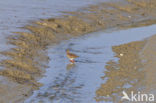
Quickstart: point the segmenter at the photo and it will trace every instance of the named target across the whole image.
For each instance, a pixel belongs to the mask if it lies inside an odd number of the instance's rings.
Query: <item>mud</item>
[[[101,84],[101,86],[96,92],[96,100],[99,101],[110,101],[114,103],[125,103],[121,101],[122,94],[123,93],[121,92],[126,90],[126,93],[130,93],[130,91],[132,91],[136,92],[139,90],[143,90],[145,85],[145,70],[144,72],[142,61],[140,57],[140,53],[142,50],[146,42],[146,39],[145,41],[141,41],[133,42],[126,44],[124,44],[117,46],[112,47],[113,51],[116,53],[115,56],[116,57],[120,59],[117,61],[108,61],[106,67],[105,65],[106,71],[104,72],[105,76],[101,78],[107,81],[103,84]]]
[[[2,79],[4,79],[0,81],[1,85],[0,83],[0,103],[22,103],[19,101],[22,101],[28,97],[28,94],[29,96],[32,92],[31,86],[23,85],[7,79],[6,77],[0,77]]]
[[[152,94],[156,95],[156,78],[155,80],[156,76],[156,68],[155,70],[156,65],[155,61],[156,57],[154,56],[155,54],[156,49],[155,44],[156,46],[156,40],[155,42],[156,38],[156,35],[155,35],[151,37],[150,37],[143,50],[141,53],[141,59],[145,61],[143,62],[144,70],[146,72],[145,79],[146,87],[144,91],[148,93],[154,93]]]
[[[130,94],[130,91],[134,91],[136,94],[138,91],[142,91],[142,93],[147,93],[145,94],[151,93],[155,95],[156,95],[155,86],[156,88],[156,82],[155,78],[156,76],[155,71],[156,73],[155,66],[155,56],[153,56],[155,53],[156,47],[155,49],[156,40],[155,42],[156,36],[154,35],[148,39],[143,41],[132,42],[130,43],[112,47],[113,51],[117,54],[114,56],[120,59],[116,62],[117,61],[109,61],[105,67],[107,70],[104,72],[105,76],[101,78],[107,81],[106,82],[100,85],[102,86],[96,91],[96,100],[99,101],[110,101],[114,103],[125,103],[125,101],[121,101],[121,97],[123,96],[122,91],[125,91],[126,89],[126,93]]]
[[[156,0],[145,1],[147,0],[124,0],[126,1],[107,3],[101,3],[97,5],[92,5],[74,12],[64,12],[63,11],[64,15],[54,18],[46,19],[42,19],[39,21],[34,22],[30,25],[23,27],[29,31],[27,32],[15,32],[15,35],[9,36],[8,39],[8,43],[16,47],[10,49],[6,51],[1,51],[1,54],[6,56],[9,58],[1,60],[0,64],[3,68],[0,72],[1,75],[6,77],[10,80],[18,83],[21,85],[26,85],[33,90],[43,85],[37,82],[37,81],[42,75],[46,67],[49,60],[48,56],[46,54],[46,50],[49,45],[54,45],[60,42],[60,41],[68,39],[72,37],[83,35],[90,32],[116,27],[121,28],[128,28],[140,26],[150,25],[156,23],[156,13],[155,15],[156,7]],[[131,50],[137,53],[141,49],[144,43],[137,42],[139,46],[137,47],[134,45],[128,44],[133,47],[137,50]],[[97,91],[98,96],[103,95],[103,92],[102,94]],[[131,54],[133,57],[138,55]],[[115,48],[112,50],[117,51]],[[122,75],[127,72],[126,70]],[[138,64],[139,67],[142,64]],[[135,76],[136,74],[131,73]],[[140,78],[139,76],[135,78]]]

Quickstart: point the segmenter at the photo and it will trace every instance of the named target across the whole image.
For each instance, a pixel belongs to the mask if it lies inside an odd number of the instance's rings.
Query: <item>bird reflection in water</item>
[[[71,63],[69,64],[67,64],[66,69],[69,70],[74,69],[75,65],[76,64]]]

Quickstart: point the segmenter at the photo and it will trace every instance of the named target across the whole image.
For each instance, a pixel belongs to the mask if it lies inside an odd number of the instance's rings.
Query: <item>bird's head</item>
[[[66,49],[66,52],[69,53],[70,52],[69,49]]]

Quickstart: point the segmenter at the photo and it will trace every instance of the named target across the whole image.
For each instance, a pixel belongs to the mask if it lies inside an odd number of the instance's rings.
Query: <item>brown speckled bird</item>
[[[71,53],[70,52],[68,48],[66,51],[67,58],[68,57],[70,61],[70,62],[74,63],[75,62],[74,59],[78,57],[80,57],[75,54]]]

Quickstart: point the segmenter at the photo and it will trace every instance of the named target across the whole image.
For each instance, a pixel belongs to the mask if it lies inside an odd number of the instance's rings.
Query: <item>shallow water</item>
[[[136,28],[125,30],[121,30],[110,32],[103,31],[91,33],[91,34],[77,38],[72,39],[68,41],[65,41],[58,45],[54,47],[50,47],[48,52],[49,52],[50,61],[49,66],[50,67],[46,69],[45,77],[38,81],[44,84],[39,90],[35,91],[34,92],[32,96],[25,101],[25,103],[37,103],[41,102],[46,103],[96,103],[95,98],[94,100],[95,95],[95,91],[101,86],[99,85],[105,82],[105,81],[101,79],[101,75],[102,77],[105,70],[104,66],[105,68],[106,63],[110,60],[117,60],[117,58],[115,58],[113,53],[111,47],[115,45],[118,45],[134,41],[142,40],[154,34],[156,34],[156,25],[152,25],[152,26]],[[76,59],[76,63],[74,64],[70,64],[66,56],[65,50],[67,49],[68,48],[74,53],[80,56],[80,57]],[[113,30],[108,30],[111,31]],[[106,102],[101,102],[104,103]]]
[[[16,35],[12,32],[25,32],[26,30],[21,28],[28,24],[34,20],[37,21],[37,20],[42,18],[43,19],[57,16],[61,15],[61,11],[74,11],[82,7],[88,6],[89,4],[93,4],[101,2],[107,1],[109,0],[0,0],[0,51],[4,51],[9,49],[10,48],[14,46],[12,45],[8,45],[7,40],[6,38],[10,35]],[[0,54],[0,60],[8,58],[5,56]],[[2,68],[1,66],[0,69]]]
[[[5,38],[9,35],[14,34],[11,32],[23,31],[25,31],[24,30],[20,28],[30,23],[31,21],[36,20],[41,18],[43,19],[52,17],[57,16],[61,14],[61,11],[69,11],[76,10],[79,8],[86,6],[90,4],[93,4],[105,1],[108,1],[106,0],[0,0],[0,50],[5,50],[9,48],[8,44],[7,46],[6,44],[6,40]]]

